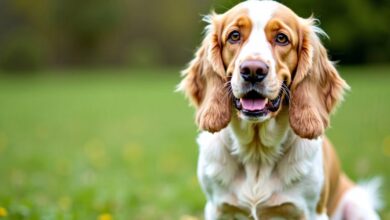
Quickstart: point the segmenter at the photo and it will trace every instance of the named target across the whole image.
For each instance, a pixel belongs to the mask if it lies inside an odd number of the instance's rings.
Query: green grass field
[[[185,219],[201,218],[205,200],[196,178],[197,147],[195,141],[197,130],[193,122],[193,111],[181,94],[173,92],[179,80],[178,70],[143,71],[103,71],[80,70],[63,73],[50,72],[35,76],[21,77],[12,77],[6,74],[0,76],[0,213],[0,219],[57,219],[61,220],[76,219],[87,220],[134,219],[138,220]],[[341,73],[352,88],[337,113],[332,119],[332,127],[327,132],[340,155],[344,169],[354,179],[365,179],[378,175],[384,178],[383,199],[390,202],[390,67],[364,67],[360,68],[341,68]],[[390,207],[386,205],[381,214],[383,219],[390,219]]]

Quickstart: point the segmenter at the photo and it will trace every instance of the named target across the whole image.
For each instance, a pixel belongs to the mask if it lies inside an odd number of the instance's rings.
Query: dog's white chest
[[[259,216],[267,214],[272,207],[272,213],[290,213],[285,216],[293,215],[291,213],[306,213],[309,209],[308,204],[316,204],[323,184],[322,153],[321,148],[322,140],[311,141],[302,139],[297,139],[293,147],[284,152],[275,163],[272,164],[253,161],[244,163],[226,147],[227,142],[223,142],[225,133],[218,134],[202,133],[198,140],[200,147],[200,152],[198,168],[198,176],[203,189],[208,197],[209,203],[216,207],[219,211],[229,216],[238,214],[246,216]]]

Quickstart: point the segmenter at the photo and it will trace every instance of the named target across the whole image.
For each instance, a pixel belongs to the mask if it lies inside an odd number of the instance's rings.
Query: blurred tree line
[[[38,69],[43,67],[92,66],[124,66],[139,67],[168,65],[183,66],[192,56],[194,48],[198,45],[202,36],[202,30],[205,24],[201,22],[201,16],[209,13],[212,8],[221,13],[240,1],[236,0],[163,0],[55,0],[0,0],[0,69],[21,70]],[[385,63],[390,62],[390,0],[343,0],[339,1],[319,0],[314,1],[306,0],[280,0],[303,17],[309,17],[312,13],[321,20],[321,26],[329,35],[331,40],[324,40],[331,53],[333,60],[340,60],[342,64]]]

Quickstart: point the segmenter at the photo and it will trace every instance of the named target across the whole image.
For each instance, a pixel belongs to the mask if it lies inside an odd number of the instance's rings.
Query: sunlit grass
[[[9,219],[190,219],[201,217],[205,200],[196,178],[197,147],[195,141],[197,131],[193,121],[193,112],[181,94],[173,92],[179,80],[179,70],[136,71],[84,70],[62,73],[48,72],[42,75],[26,77],[11,77],[5,74],[0,78],[0,206]],[[352,88],[336,115],[332,119],[332,127],[328,132],[341,157],[343,166],[349,175],[355,179],[365,179],[379,174],[385,178],[384,198],[390,198],[390,121],[390,106],[389,97],[390,68],[341,68],[342,73]],[[383,213],[383,219],[390,218],[390,211],[387,207]]]

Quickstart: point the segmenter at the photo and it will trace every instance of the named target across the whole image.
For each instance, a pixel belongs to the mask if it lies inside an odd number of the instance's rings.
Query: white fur
[[[262,208],[275,206],[290,202],[309,219],[316,219],[315,209],[323,184],[322,139],[313,140],[301,139],[291,131],[287,123],[284,129],[275,129],[276,119],[272,118],[262,125],[258,132],[270,139],[278,141],[267,147],[275,150],[275,154],[268,155],[267,159],[249,155],[248,148],[255,148],[260,146],[250,146],[246,142],[251,134],[241,128],[252,127],[248,122],[241,122],[245,125],[232,122],[227,128],[217,133],[202,132],[198,139],[200,150],[198,169],[198,175],[201,185],[207,196],[208,201],[205,216],[208,220],[235,216],[239,213],[223,213],[221,210],[225,203],[245,211],[247,217],[251,216],[257,220]]]
[[[374,209],[378,209],[382,206],[380,198],[378,198],[379,192],[379,188],[381,184],[381,179],[376,178],[368,182],[359,184],[348,191],[345,194],[342,198],[334,214],[331,219],[334,220],[379,220],[380,218]]]
[[[316,220],[329,220],[329,218],[326,213],[321,213],[323,214],[317,215]]]
[[[243,47],[238,58],[239,62],[248,58],[257,56],[267,63],[273,65],[274,63],[272,52],[272,46],[268,41],[265,34],[264,30],[268,22],[272,17],[272,15],[275,11],[279,5],[275,2],[271,1],[252,1],[254,0],[241,3],[249,10],[249,16],[252,22],[252,29],[249,38],[246,43]],[[268,63],[272,61],[273,63]]]

